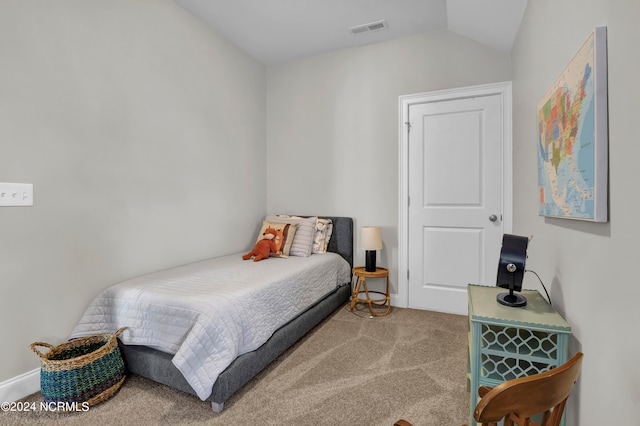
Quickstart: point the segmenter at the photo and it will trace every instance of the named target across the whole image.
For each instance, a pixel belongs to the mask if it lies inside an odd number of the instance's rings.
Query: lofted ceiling
[[[527,0],[174,0],[180,5],[252,56],[266,65],[272,65],[323,52],[373,43],[430,31],[449,30],[499,50],[510,51],[523,15]],[[378,31],[369,31],[353,34],[348,28],[376,22],[385,20],[386,28]]]

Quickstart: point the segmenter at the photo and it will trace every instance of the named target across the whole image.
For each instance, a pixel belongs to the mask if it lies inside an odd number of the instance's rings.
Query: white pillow
[[[331,235],[333,226],[331,220],[329,219],[318,218],[315,228],[313,245],[312,249],[312,253],[317,254],[326,252]]]
[[[333,224],[331,220],[330,219],[326,219],[329,221],[327,225],[327,229],[325,238],[324,247],[324,252],[327,252],[328,246],[329,243],[332,235],[333,229]]]
[[[265,220],[270,222],[298,224],[289,253],[290,256],[307,257],[311,255],[313,246],[316,223],[318,219],[316,216],[307,218],[297,217],[299,216],[277,215],[267,215]]]

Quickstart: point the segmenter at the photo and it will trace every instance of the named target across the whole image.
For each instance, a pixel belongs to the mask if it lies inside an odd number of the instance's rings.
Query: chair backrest
[[[537,414],[542,414],[541,426],[559,426],[567,400],[580,372],[583,354],[578,352],[564,364],[550,370],[537,374],[507,381],[492,389],[482,388],[479,391],[481,398],[474,411],[474,418],[484,426],[495,425],[504,418],[504,426],[521,425],[538,425],[529,418]]]

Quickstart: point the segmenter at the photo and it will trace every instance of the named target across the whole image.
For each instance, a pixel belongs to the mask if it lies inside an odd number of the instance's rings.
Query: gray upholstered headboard
[[[353,269],[353,222],[352,218],[348,217],[319,216],[323,218],[331,219],[333,223],[333,232],[328,247],[328,251],[334,252],[340,254],[349,264]]]

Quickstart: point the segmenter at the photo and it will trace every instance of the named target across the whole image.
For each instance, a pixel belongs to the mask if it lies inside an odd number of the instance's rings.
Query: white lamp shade
[[[361,230],[361,249],[366,250],[381,250],[383,247],[380,227],[376,226],[364,226]]]

